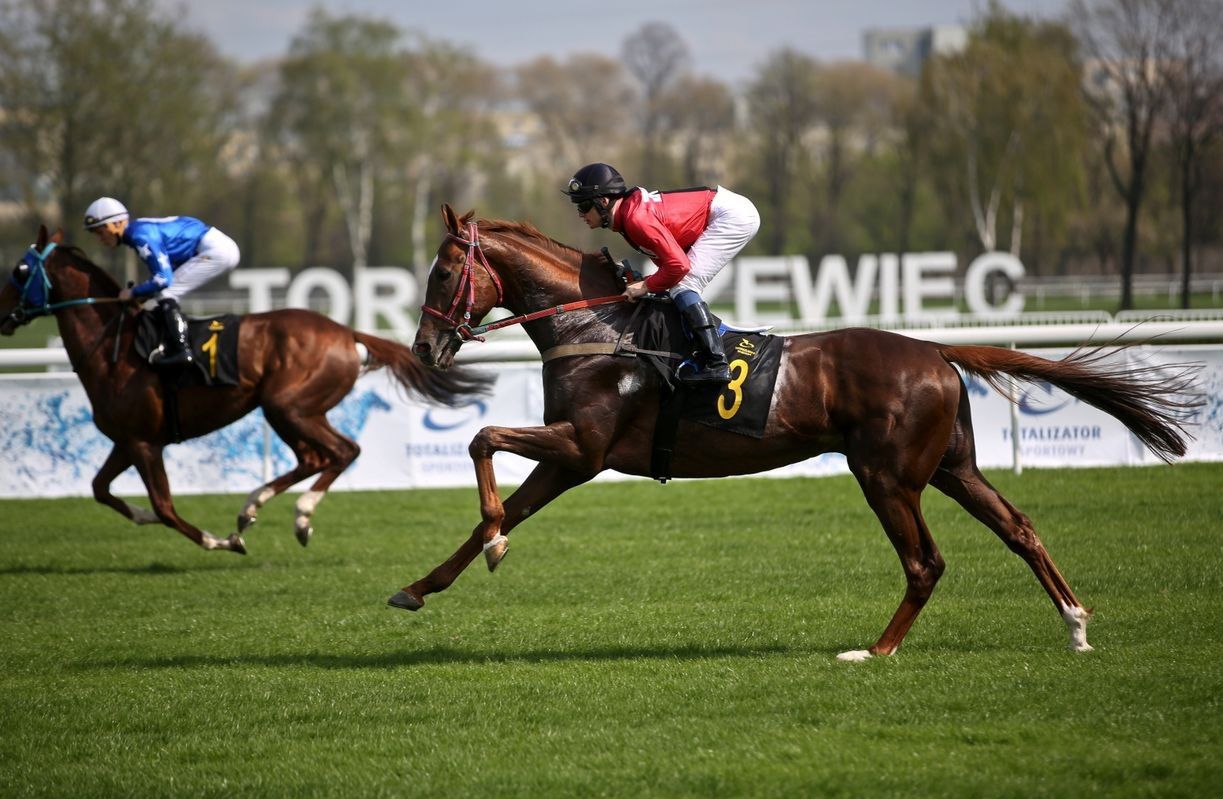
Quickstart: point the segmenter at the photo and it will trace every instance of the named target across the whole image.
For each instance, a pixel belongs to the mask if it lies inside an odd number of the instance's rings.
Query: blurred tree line
[[[742,88],[691,72],[689,43],[665,23],[645,24],[615,52],[545,57],[512,68],[484,62],[474,53],[380,19],[315,11],[275,63],[236,65],[150,0],[0,0],[0,254],[14,262],[40,220],[59,225],[101,259],[79,229],[82,210],[97,195],[117,196],[137,215],[195,214],[232,234],[242,247],[244,266],[405,265],[425,271],[438,240],[437,208],[443,200],[486,216],[528,220],[558,239],[590,250],[611,241],[579,224],[559,189],[578,166],[596,159],[616,164],[630,182],[654,188],[723,184],[754,198],[764,223],[749,253],[825,255],[952,249],[963,264],[985,249],[1009,249],[1035,274],[1116,273],[1124,282],[1122,308],[1130,306],[1129,280],[1135,271],[1184,274],[1187,304],[1189,270],[1219,271],[1223,193],[1223,58],[1211,39],[1223,28],[1223,0],[1072,0],[1070,23],[1022,17],[994,1],[971,26],[963,50],[931,56],[914,77],[855,62],[826,63],[789,48],[769,54]]]

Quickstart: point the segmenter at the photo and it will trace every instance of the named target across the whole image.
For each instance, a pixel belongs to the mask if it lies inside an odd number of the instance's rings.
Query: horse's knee
[[[484,427],[476,433],[469,445],[469,455],[474,460],[490,458],[495,451],[494,436],[495,427]]]
[[[922,603],[931,596],[935,587],[945,570],[945,561],[937,551],[919,560],[905,562],[905,570],[909,589]]]
[[[341,445],[339,452],[340,460],[342,467],[346,469],[349,466],[358,458],[361,452],[360,446],[356,443],[352,441],[344,441]]]

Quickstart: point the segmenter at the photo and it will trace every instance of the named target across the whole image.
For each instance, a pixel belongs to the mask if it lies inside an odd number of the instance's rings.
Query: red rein
[[[470,237],[466,239],[456,234],[449,234],[450,237],[466,245],[468,249],[454,297],[449,308],[445,314],[426,305],[421,305],[422,311],[443,320],[454,326],[456,335],[465,340],[483,340],[483,334],[498,329],[576,310],[625,301],[626,297],[621,294],[573,302],[475,327],[470,326],[471,312],[474,302],[474,283],[471,278],[473,259],[478,255],[479,261],[497,288],[499,305],[505,299],[501,281],[487,260],[480,245],[477,224],[472,221],[469,225]],[[464,313],[461,318],[455,316],[461,298],[465,299]]]

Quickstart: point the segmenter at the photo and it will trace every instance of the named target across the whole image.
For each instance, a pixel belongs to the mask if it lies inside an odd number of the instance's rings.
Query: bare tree
[[[722,160],[729,138],[733,135],[735,123],[734,96],[726,85],[715,79],[685,76],[678,80],[664,96],[664,104],[669,110],[665,118],[666,133],[673,136],[682,151],[682,180],[686,185],[693,186],[716,182],[719,175],[725,174],[725,165]]]
[[[1133,308],[1132,281],[1136,258],[1139,218],[1148,187],[1148,171],[1156,122],[1168,101],[1168,70],[1174,18],[1170,0],[1073,0],[1071,16],[1075,30],[1088,58],[1085,95],[1095,114],[1111,180],[1126,207],[1121,263],[1121,310]]]
[[[791,225],[790,207],[793,194],[793,187],[803,154],[803,144],[817,119],[816,80],[819,65],[814,59],[790,49],[782,49],[769,58],[762,66],[748,93],[753,128],[758,139],[762,164],[762,177],[766,184],[765,202],[768,210],[764,238],[771,253],[785,254]]]
[[[608,155],[592,159],[592,154],[615,151],[623,134],[621,122],[636,98],[623,67],[618,61],[599,54],[573,54],[562,64],[547,56],[531,61],[517,69],[517,93],[546,131],[547,142],[554,154],[551,168],[567,169],[571,172],[589,160],[608,160]]]
[[[641,182],[648,185],[657,179],[657,166],[663,117],[666,112],[663,102],[665,89],[680,77],[689,60],[688,48],[676,30],[666,23],[652,22],[644,25],[626,40],[623,47],[623,58],[628,71],[641,83],[643,91],[642,117],[643,151]]]
[[[1189,309],[1191,300],[1192,251],[1194,240],[1194,211],[1198,195],[1203,183],[1203,159],[1211,143],[1223,133],[1223,59],[1217,46],[1218,33],[1223,30],[1223,2],[1219,0],[1176,0],[1173,4],[1173,63],[1169,71],[1169,128],[1177,160],[1182,224],[1181,258],[1182,265],[1181,306]]]

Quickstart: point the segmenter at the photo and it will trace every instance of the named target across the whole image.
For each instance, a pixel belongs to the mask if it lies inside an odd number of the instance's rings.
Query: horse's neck
[[[506,307],[516,314],[524,314],[584,299],[593,299],[594,295],[583,295],[582,269],[586,258],[577,263],[568,262],[556,256],[555,261],[523,270],[507,270],[503,277]],[[559,343],[592,336],[591,329],[607,327],[595,314],[588,313],[558,314],[525,325],[526,332],[541,351]],[[598,292],[599,297],[619,292],[609,280],[608,285]]]
[[[110,348],[101,346],[101,338],[120,334],[111,324],[116,316],[125,312],[117,303],[100,304],[82,304],[59,309],[55,313],[61,340],[75,371],[83,377],[88,374],[106,375],[111,371],[112,365],[109,360]],[[86,298],[90,296],[89,287],[94,281],[84,278],[79,281],[83,286],[64,287],[53,301],[60,302]]]

